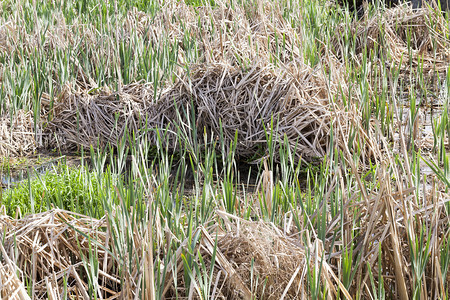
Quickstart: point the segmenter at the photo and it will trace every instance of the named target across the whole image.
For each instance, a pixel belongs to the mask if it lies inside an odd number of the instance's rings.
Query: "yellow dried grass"
[[[6,114],[0,118],[0,157],[19,156],[24,156],[33,153],[38,147],[35,137],[34,123],[32,113],[20,110],[13,116]]]
[[[81,274],[84,274],[83,258],[90,257],[89,249],[96,249],[97,259],[99,263],[99,277],[104,284],[100,288],[103,295],[115,296],[120,288],[121,282],[113,270],[116,264],[103,265],[105,254],[107,235],[104,229],[106,225],[105,219],[97,220],[58,209],[35,215],[29,215],[21,219],[13,219],[5,215],[0,216],[0,230],[2,234],[2,253],[3,261],[14,262],[17,267],[12,271],[19,270],[20,277],[13,277],[13,281],[1,291],[6,293],[14,287],[20,292],[23,287],[25,278],[31,279],[32,296],[40,298],[44,296],[49,297],[54,294],[62,295],[65,288],[68,295],[88,299],[88,287]],[[3,270],[5,274],[11,273],[11,269],[6,269],[3,265]]]

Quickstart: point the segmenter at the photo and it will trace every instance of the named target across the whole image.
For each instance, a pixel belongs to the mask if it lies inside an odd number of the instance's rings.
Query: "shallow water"
[[[17,184],[26,180],[35,178],[39,175],[43,175],[47,172],[55,172],[55,167],[61,163],[71,166],[76,166],[81,164],[81,158],[74,156],[61,156],[57,157],[44,155],[39,155],[38,157],[20,158],[22,162],[17,165],[13,161],[10,167],[3,167],[0,171],[0,187],[7,188],[17,185]]]

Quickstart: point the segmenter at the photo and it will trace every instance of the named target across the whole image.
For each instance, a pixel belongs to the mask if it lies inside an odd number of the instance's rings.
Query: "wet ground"
[[[3,158],[0,162],[0,187],[5,188],[9,188],[25,180],[32,179],[47,172],[55,172],[59,163],[71,167],[80,166],[82,158],[78,156],[72,155],[39,154],[24,158]]]
[[[6,189],[11,188],[22,182],[27,181],[29,177],[32,180],[48,172],[58,172],[58,166],[78,167],[83,164],[91,168],[90,159],[85,157],[84,158],[73,154],[62,155],[44,154],[39,154],[24,158],[12,158],[0,160],[0,188]],[[258,180],[258,166],[240,162],[236,163],[237,174],[234,175],[235,186],[237,190],[244,190],[248,192],[256,191]],[[183,176],[184,189],[185,193],[190,194],[195,192],[195,187],[194,172],[188,165]],[[175,177],[178,169],[176,165],[172,168],[169,180],[173,183]],[[213,174],[213,180],[217,183],[222,180],[221,175],[224,171],[219,169],[219,174]],[[127,161],[124,174],[124,179],[127,180],[127,173],[131,166],[131,161]],[[158,172],[158,167],[156,164],[154,172]],[[106,161],[106,166],[109,164]],[[202,177],[199,181],[202,182]]]
[[[5,188],[9,188],[29,178],[34,178],[47,172],[56,172],[58,164],[66,166],[73,167],[80,166],[83,160],[88,163],[88,158],[83,158],[74,154],[58,155],[51,153],[43,153],[25,158],[0,158],[0,187]],[[445,102],[448,101],[448,95],[440,93],[430,101],[425,101],[422,103],[417,99],[417,117],[416,124],[414,125],[416,132],[413,132],[413,138],[409,139],[411,132],[410,117],[411,113],[410,106],[410,102],[406,100],[407,96],[403,102],[401,112],[401,127],[408,144],[408,148],[412,146],[412,142],[416,148],[420,148],[423,154],[429,156],[436,156],[433,153],[435,121],[439,119],[443,114]],[[250,192],[256,191],[259,180],[258,173],[259,175],[258,166],[238,162],[236,168],[238,175],[235,176],[235,184],[238,189],[243,189]],[[185,191],[192,190],[195,182],[193,172],[189,166],[184,177]],[[421,161],[420,166],[420,174],[429,176],[433,174],[432,170],[425,162]],[[399,147],[399,132],[392,137]],[[450,140],[447,139],[446,143],[447,151],[447,156],[450,152]],[[220,175],[215,174],[214,177],[215,181],[220,181]],[[175,177],[176,173],[176,168],[172,172],[171,177]],[[223,173],[220,169],[218,173]]]

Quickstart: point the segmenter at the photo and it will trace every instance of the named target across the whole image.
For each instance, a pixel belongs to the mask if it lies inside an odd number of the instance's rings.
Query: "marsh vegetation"
[[[53,157],[26,168],[28,174],[21,182],[2,181],[0,192],[0,299],[442,299],[448,299],[450,286],[450,167],[449,158],[450,24],[447,16],[431,5],[416,11],[406,4],[388,8],[379,2],[368,5],[360,18],[349,8],[327,0],[252,0],[189,0],[43,1],[3,0],[0,5],[0,174],[8,174],[22,167],[21,157],[53,152]],[[64,156],[76,154],[78,163],[68,166]],[[45,170],[38,167],[49,162]]]

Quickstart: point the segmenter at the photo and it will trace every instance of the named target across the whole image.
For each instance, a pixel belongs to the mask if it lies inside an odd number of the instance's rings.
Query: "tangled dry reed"
[[[268,68],[255,67],[246,71],[227,65],[217,65],[211,66],[196,66],[189,77],[182,78],[172,87],[163,91],[159,100],[153,101],[151,88],[136,84],[124,87],[123,92],[97,95],[76,94],[68,95],[55,108],[55,116],[45,129],[49,137],[48,146],[66,149],[73,149],[78,146],[103,145],[109,143],[116,146],[126,134],[132,132],[144,134],[146,130],[150,132],[150,139],[155,145],[158,137],[154,128],[167,132],[166,139],[170,149],[176,149],[180,131],[190,139],[194,124],[187,119],[194,113],[196,127],[218,137],[222,129],[226,145],[235,139],[236,132],[238,144],[236,151],[237,155],[247,159],[253,157],[266,146],[272,120],[275,125],[273,136],[281,140],[287,136],[294,154],[305,158],[322,157],[327,151],[330,131],[334,122],[342,122],[346,118],[355,120],[351,114],[335,110],[328,101],[327,86],[319,71],[305,67],[294,76],[289,72],[278,73]],[[200,143],[203,138],[201,131],[197,141],[191,140],[191,144]]]
[[[304,247],[300,246],[296,240],[289,238],[281,230],[269,223],[257,222],[250,222],[238,219],[238,223],[229,224],[230,230],[218,240],[218,244],[220,249],[228,260],[242,280],[243,284],[250,289],[257,298],[278,299],[285,297],[288,299],[293,299],[301,295],[306,296],[305,285],[305,272],[306,264],[310,263],[306,257]],[[228,298],[239,299],[239,295],[235,293],[228,295]],[[228,292],[238,291],[238,289],[232,288]]]
[[[35,299],[60,299],[61,295],[66,294],[70,297],[88,298],[93,292],[87,284],[86,276],[93,276],[88,272],[98,270],[98,294],[108,299],[130,299],[136,297],[142,277],[144,252],[139,252],[138,258],[130,270],[130,278],[119,278],[117,274],[119,267],[126,262],[118,260],[118,251],[107,228],[107,217],[97,220],[58,209],[16,220],[4,215],[0,217],[0,228],[3,233],[3,242],[0,246],[2,257],[0,268],[0,297],[7,299],[31,299],[24,287],[24,278],[31,278],[33,285],[31,293]],[[215,268],[217,298],[250,299],[252,293],[278,300],[283,294],[291,298],[300,292],[305,293],[300,281],[305,280],[303,272],[306,261],[303,249],[272,224],[240,220],[229,224],[227,234],[221,234],[217,246]],[[215,243],[208,231],[199,228],[203,238],[198,248],[208,262],[211,257]],[[174,287],[171,277],[167,277],[165,293],[169,299]],[[136,249],[141,249],[148,241],[136,236]],[[180,256],[175,256],[172,264],[179,265],[182,261]],[[263,291],[261,284],[253,286],[258,278],[266,283]],[[254,266],[250,266],[251,257],[254,257]],[[88,262],[97,262],[99,265],[92,265]],[[250,272],[256,277],[251,279]],[[222,212],[224,218],[229,218]]]
[[[38,148],[38,141],[36,143],[33,117],[31,112],[25,112],[24,110],[20,110],[13,116],[6,114],[0,118],[0,157],[17,156],[24,156],[33,152]]]
[[[104,227],[106,225],[105,220],[94,220],[90,218],[77,215],[67,211],[55,210],[15,220],[5,215],[0,217],[0,228],[4,234],[1,247],[4,265],[2,271],[9,275],[0,279],[2,298],[9,299],[29,299],[28,294],[23,295],[24,283],[24,277],[31,278],[33,282],[31,294],[38,299],[58,299],[66,287],[68,295],[75,295],[88,300],[88,288],[84,278],[87,268],[94,267],[83,265],[83,258],[93,254],[88,252],[94,247],[99,263],[102,294],[111,296],[116,294],[114,291],[121,282],[114,274],[114,265],[108,261],[108,256],[102,247],[97,249],[98,245],[107,246],[108,242]],[[18,277],[12,276],[18,272]],[[16,246],[17,252],[13,251]],[[93,245],[94,240],[97,244]]]

